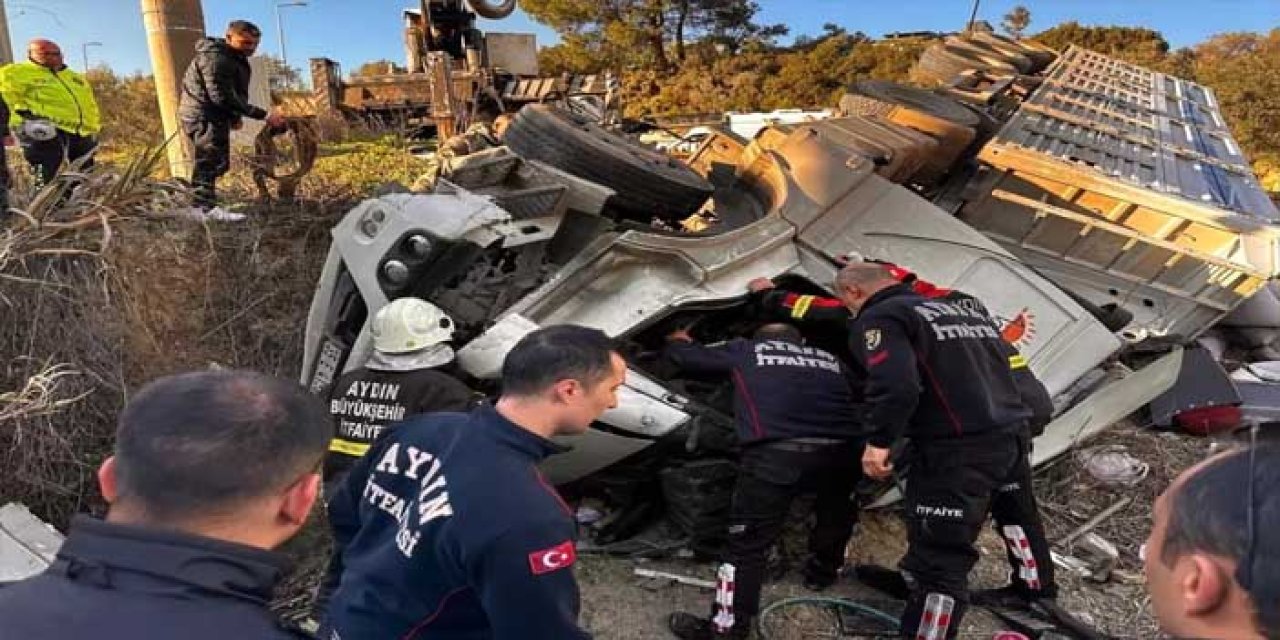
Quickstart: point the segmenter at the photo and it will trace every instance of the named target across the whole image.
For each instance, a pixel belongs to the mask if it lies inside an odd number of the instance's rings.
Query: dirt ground
[[[1138,549],[1147,536],[1152,501],[1178,472],[1209,454],[1215,443],[1187,436],[1151,431],[1125,423],[1104,434],[1086,447],[1119,446],[1151,468],[1143,479],[1131,486],[1110,486],[1091,477],[1083,468],[1081,452],[1070,454],[1037,473],[1037,490],[1051,540],[1056,541],[1117,501],[1129,496],[1133,501],[1093,530],[1118,548],[1119,562],[1108,583],[1092,582],[1059,568],[1060,603],[1082,620],[1117,638],[1159,638],[1144,587]],[[582,555],[577,569],[583,596],[582,623],[599,638],[610,640],[669,638],[664,621],[670,612],[682,610],[705,616],[713,591],[634,575],[634,568],[643,567],[714,581],[716,565],[679,559],[639,560],[626,558]],[[903,525],[892,509],[865,514],[849,547],[849,565],[871,562],[892,566],[905,550]],[[1002,543],[990,529],[980,539],[981,560],[970,580],[974,589],[1004,585],[1007,568]],[[1006,626],[985,610],[974,610],[965,620],[960,638],[987,639]],[[811,595],[800,583],[798,572],[793,570],[764,590],[764,604],[784,598]],[[821,595],[873,602],[885,599],[849,577]],[[790,638],[835,637],[813,632],[796,631],[777,635]],[[793,536],[801,530],[803,513],[797,512]],[[798,567],[799,554],[794,554],[789,566]],[[1069,554],[1075,551],[1069,546],[1055,548]],[[785,544],[800,550],[800,543]]]

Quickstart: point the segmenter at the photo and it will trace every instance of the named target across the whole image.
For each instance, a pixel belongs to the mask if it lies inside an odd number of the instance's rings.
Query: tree
[[[1001,25],[1003,30],[1015,39],[1021,39],[1022,35],[1031,23],[1031,13],[1024,5],[1017,5],[1008,13],[1004,17]]]
[[[644,67],[667,75],[676,68],[673,60],[682,62],[688,58],[688,45],[693,42],[712,41],[730,52],[737,52],[750,43],[771,43],[773,39],[787,32],[783,25],[761,25],[754,22],[760,6],[753,0],[545,0],[525,0],[521,6],[531,17],[555,29],[562,37],[561,50],[554,56],[557,61],[579,61],[589,57],[595,61],[595,70]]]
[[[102,116],[102,144],[108,152],[126,152],[160,144],[164,139],[154,79],[148,75],[118,76],[104,65],[90,69],[84,76],[92,87]]]
[[[351,72],[351,77],[367,77],[397,73],[406,73],[407,69],[398,65],[392,61],[383,59],[364,63]]]
[[[280,58],[264,54],[263,59],[266,71],[268,75],[270,90],[275,91],[294,91],[304,89],[304,84],[300,71],[296,68],[285,64]]]
[[[1073,44],[1138,65],[1155,68],[1162,68],[1171,47],[1161,33],[1147,28],[1115,26],[1084,26],[1074,21],[1068,21],[1031,37],[1038,42],[1058,50],[1063,50]]]
[[[1194,48],[1194,80],[1212,88],[1237,140],[1252,158],[1262,160],[1280,160],[1280,27],[1267,34],[1249,33],[1232,33],[1216,36]]]

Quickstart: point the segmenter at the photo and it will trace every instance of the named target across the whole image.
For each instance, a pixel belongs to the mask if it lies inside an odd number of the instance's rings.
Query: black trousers
[[[3,226],[10,215],[9,208],[9,191],[12,184],[7,162],[7,151],[0,145],[0,226]]]
[[[903,634],[912,637],[932,625],[947,626],[946,632],[935,636],[925,632],[923,637],[954,638],[968,604],[968,576],[979,556],[974,544],[989,514],[996,516],[996,525],[1006,543],[1015,587],[1032,595],[1049,596],[1057,593],[1048,545],[1032,491],[1029,434],[1023,429],[1002,433],[935,442],[913,443],[914,451],[908,476],[904,507],[909,547],[900,565],[912,590],[902,621]],[[934,602],[951,600],[941,611],[929,609],[931,594]],[[939,619],[948,624],[937,625]]]
[[[65,162],[75,162],[87,157],[82,166],[86,170],[94,165],[92,154],[97,148],[96,139],[91,136],[83,136],[59,130],[55,138],[47,141],[24,141],[21,145],[24,157],[31,166],[38,184],[46,184],[58,175]]]
[[[721,633],[746,630],[759,612],[760,598],[769,552],[783,531],[794,499],[802,493],[816,491],[816,523],[809,538],[810,557],[804,569],[807,576],[819,579],[833,578],[844,563],[845,549],[857,519],[858,505],[852,501],[851,494],[860,477],[861,442],[853,442],[813,445],[784,441],[749,446],[744,452],[731,506],[728,544],[720,575],[725,576],[726,567],[733,573],[732,584],[722,584],[712,608],[712,620]]]
[[[193,148],[193,168],[191,178],[196,206],[210,208],[216,205],[216,180],[227,173],[230,167],[230,144],[231,122],[219,119],[183,116],[181,122],[184,135],[191,141]]]
[[[1005,542],[1007,556],[1011,569],[1011,582],[1015,589],[1030,598],[1053,598],[1058,594],[1050,548],[1033,489],[1031,458],[1031,438],[1029,433],[1023,433],[1018,440],[1023,452],[1011,476],[998,488],[990,507],[996,530]]]

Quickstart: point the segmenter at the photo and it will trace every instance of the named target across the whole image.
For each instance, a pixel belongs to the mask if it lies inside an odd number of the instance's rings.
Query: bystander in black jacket
[[[242,54],[230,48],[223,38],[205,38],[197,44],[195,58],[184,74],[180,104],[180,117],[185,120],[202,119],[231,123],[245,117],[262,120],[269,114],[265,109],[250,104],[248,100],[251,72],[249,60]]]
[[[184,74],[179,113],[182,131],[192,144],[193,160],[191,179],[195,204],[202,209],[210,209],[216,205],[216,181],[230,169],[230,132],[243,118],[266,119],[268,111],[247,101],[252,70],[246,56],[233,49],[223,39],[206,38],[196,46],[196,56]]]
[[[0,589],[0,640],[61,640],[83,638],[130,640],[181,638],[188,640],[228,640],[234,638],[261,640],[292,640],[308,637],[282,627],[268,609],[275,587],[287,569],[287,560],[279,553],[182,533],[114,524],[82,516],[73,521],[71,532],[50,568],[41,575]]]

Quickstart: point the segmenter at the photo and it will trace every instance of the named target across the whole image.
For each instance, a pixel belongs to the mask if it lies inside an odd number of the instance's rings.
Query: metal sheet
[[[632,439],[597,430],[592,428],[582,435],[556,438],[557,443],[572,448],[568,452],[554,455],[544,461],[540,466],[541,470],[553,484],[561,484],[587,475],[611,465],[651,445],[652,441],[644,439]]]
[[[18,581],[40,573],[54,560],[63,540],[63,536],[50,526],[36,518],[23,504],[9,503],[0,508],[0,583]]]
[[[536,37],[532,33],[505,33],[487,32],[484,37],[490,65],[496,69],[501,69],[517,76],[539,76]]]
[[[982,234],[916,194],[873,173],[874,167],[856,154],[856,142],[844,136],[830,135],[829,128],[801,127],[770,151],[763,151],[761,139],[752,142],[739,159],[739,174],[776,215],[794,224],[799,231],[799,245],[831,259],[852,252],[896,262],[941,285],[958,288],[982,299],[992,312],[1003,319],[1017,335],[1016,344],[1052,393],[1059,392],[1118,350],[1122,343],[1068,296]]]
[[[1280,213],[1262,189],[1238,143],[1233,139],[1210,88],[1073,47],[1059,59],[1043,84],[990,143],[996,146],[1005,145],[1033,150],[1064,162],[1091,167],[1098,175],[1174,196],[1204,207],[1206,211],[1225,210],[1266,222],[1280,222]]]
[[[1153,363],[1129,375],[1098,390],[1051,422],[1043,435],[1036,439],[1032,462],[1036,466],[1053,459],[1129,415],[1166,391],[1174,385],[1182,368],[1183,350],[1178,348]]]
[[[1196,346],[1186,348],[1180,373],[1174,386],[1151,402],[1149,407],[1153,424],[1162,427],[1168,427],[1172,425],[1176,416],[1184,411],[1216,406],[1237,405],[1241,404],[1241,395],[1226,372],[1208,349]]]

